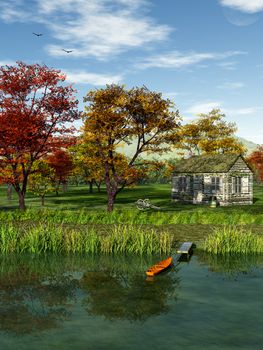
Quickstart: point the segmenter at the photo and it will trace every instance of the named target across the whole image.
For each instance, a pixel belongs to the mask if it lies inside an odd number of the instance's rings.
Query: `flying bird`
[[[43,35],[44,34],[38,33],[33,33],[35,32],[31,33],[39,37]]]
[[[61,49],[67,53],[69,53],[73,52],[73,50],[69,50]]]

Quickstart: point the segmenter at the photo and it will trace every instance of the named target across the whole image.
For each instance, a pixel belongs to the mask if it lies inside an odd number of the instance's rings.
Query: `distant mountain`
[[[145,159],[157,159],[161,160],[164,159],[177,158],[182,157],[177,153],[180,153],[180,150],[171,148],[171,151],[167,152],[163,155],[153,154],[142,153],[141,157]],[[240,137],[236,137],[247,149],[247,156],[251,153],[257,148],[258,144]],[[119,152],[124,153],[126,156],[131,157],[135,152],[136,148],[136,144],[134,141],[130,146],[126,145],[126,144],[119,147]]]
[[[259,145],[260,144],[257,144],[251,141],[245,139],[241,137],[236,137],[247,149],[247,155],[248,155],[254,151]]]

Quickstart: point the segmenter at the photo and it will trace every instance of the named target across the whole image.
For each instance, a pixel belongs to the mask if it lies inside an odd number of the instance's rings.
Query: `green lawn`
[[[254,204],[247,206],[235,206],[212,208],[207,205],[173,204],[170,199],[171,189],[170,184],[151,184],[124,189],[117,198],[115,208],[112,214],[107,213],[107,200],[105,188],[99,194],[95,188],[94,193],[90,194],[87,186],[71,186],[66,193],[60,193],[58,197],[54,194],[47,195],[45,207],[41,206],[40,199],[29,193],[27,194],[26,203],[28,210],[24,213],[18,210],[18,201],[15,192],[12,201],[7,200],[7,190],[5,186],[0,186],[0,223],[11,221],[17,224],[26,231],[28,225],[41,225],[46,222],[58,228],[62,226],[87,230],[92,226],[99,232],[109,233],[116,224],[133,225],[136,231],[136,226],[144,225],[142,230],[153,229],[158,232],[171,232],[178,244],[183,241],[203,242],[206,237],[212,232],[215,227],[222,225],[231,225],[240,226],[244,229],[262,235],[263,231],[263,186],[254,185]],[[152,210],[144,212],[137,210],[135,203],[140,198],[149,198],[154,205],[162,208],[158,211]]]
[[[126,188],[118,195],[116,200],[115,209],[136,209],[135,202],[140,198],[149,198],[154,205],[161,207],[163,212],[192,211],[203,209],[210,212],[224,212],[229,213],[234,212],[258,214],[263,213],[263,186],[254,185],[254,204],[246,206],[239,206],[219,207],[215,209],[211,208],[207,205],[175,204],[171,202],[171,184],[151,184],[149,185],[142,185],[131,188]],[[106,210],[107,206],[106,188],[102,188],[100,193],[94,188],[94,193],[90,194],[87,186],[70,186],[65,193],[60,192],[58,197],[54,194],[48,194],[45,201],[45,208],[57,209],[80,210],[78,209]],[[7,209],[14,209],[18,208],[18,201],[16,193],[13,193],[13,200],[8,201],[7,196],[7,190],[6,186],[0,186],[0,210]],[[28,192],[26,198],[26,204],[28,208],[42,208],[39,198]]]

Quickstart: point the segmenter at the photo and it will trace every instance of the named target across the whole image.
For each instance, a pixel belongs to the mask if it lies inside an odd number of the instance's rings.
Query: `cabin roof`
[[[214,154],[212,155],[207,155],[193,156],[187,159],[182,159],[175,165],[174,169],[174,173],[211,173],[215,172],[224,173],[228,172],[240,156],[243,161],[247,164],[242,156],[238,154]]]

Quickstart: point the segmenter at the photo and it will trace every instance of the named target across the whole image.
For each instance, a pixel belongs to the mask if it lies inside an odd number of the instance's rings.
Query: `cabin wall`
[[[197,174],[193,175],[193,198],[192,200],[194,204],[200,204],[203,202],[204,194],[204,176],[201,174]]]
[[[201,202],[198,200],[201,196],[200,192],[194,193],[193,203],[197,204],[199,203],[208,203],[211,201],[212,197],[216,197],[217,201],[220,203],[225,200],[225,192],[226,174],[222,173],[205,173],[207,174],[203,174],[203,185],[202,196],[202,200]],[[216,179],[216,184],[214,183],[212,179]]]
[[[228,173],[227,186],[228,196],[228,200],[229,205],[242,205],[253,204],[253,173],[241,157],[240,157],[231,168]]]
[[[191,174],[175,174],[172,179],[172,201],[179,201],[190,202],[196,204],[209,203],[212,196],[216,196],[217,200],[220,202],[225,200],[226,193],[225,189],[226,179],[226,174],[211,173],[207,174]],[[219,179],[218,188],[216,189],[212,189],[212,177]],[[183,180],[188,184],[183,189],[181,185],[182,183],[182,178],[184,178],[187,180]]]
[[[172,181],[172,200],[186,202],[195,204],[210,203],[212,196],[215,197],[220,206],[247,204],[253,204],[253,173],[242,160],[232,167],[228,173],[216,173],[194,174],[174,174]],[[185,182],[186,184],[185,188],[181,189],[182,180],[179,179],[184,177],[186,178]],[[212,178],[218,178],[218,186],[212,185]],[[239,181],[241,185],[239,189],[235,181]],[[241,180],[236,180],[237,177]]]
[[[177,201],[192,202],[193,198],[193,176],[188,174],[177,174],[172,177],[172,193],[171,195],[172,201]]]

